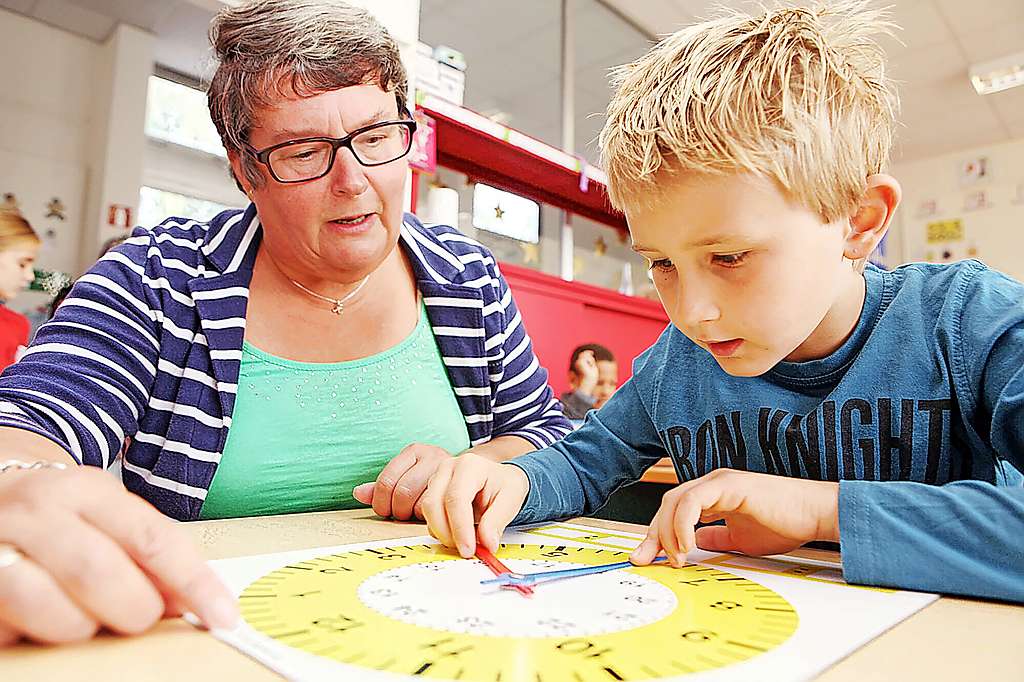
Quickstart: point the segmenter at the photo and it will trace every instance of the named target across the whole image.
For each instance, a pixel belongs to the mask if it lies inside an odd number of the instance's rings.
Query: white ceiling
[[[968,66],[1024,51],[1024,0],[880,0],[879,5],[892,5],[895,23],[902,27],[900,42],[884,39],[893,77],[900,83],[902,110],[895,160],[910,160],[1024,137],[1024,86],[985,96],[976,95],[968,80]],[[613,6],[652,34],[669,32],[701,15],[710,4],[705,0],[607,0]],[[750,5],[744,0],[724,0],[723,4],[735,7]]]
[[[208,26],[214,11],[222,5],[221,0],[0,0],[0,7],[6,8],[98,42],[105,41],[118,23],[129,24],[158,36],[155,56],[158,63],[190,76],[201,78],[212,65],[207,39]]]
[[[895,160],[908,160],[1024,137],[1024,86],[983,97],[976,94],[967,79],[968,65],[1024,51],[1024,0],[877,0],[892,7],[902,43],[885,40],[893,75],[901,82],[902,122]],[[561,141],[560,86],[560,3],[556,0],[421,0],[421,38],[430,44],[445,43],[462,51],[468,60],[466,105],[488,114],[504,113],[510,125],[556,145]],[[651,37],[670,32],[704,14],[717,0],[570,0],[576,23],[575,73],[576,147],[593,161],[594,143],[608,95],[607,68],[634,59],[647,49]],[[1,6],[98,41],[106,40],[118,20],[157,34],[157,61],[175,70],[201,78],[211,66],[205,31],[213,11],[223,0],[0,0]],[[730,6],[746,6],[750,0],[721,0]],[[635,24],[625,23],[609,7]]]

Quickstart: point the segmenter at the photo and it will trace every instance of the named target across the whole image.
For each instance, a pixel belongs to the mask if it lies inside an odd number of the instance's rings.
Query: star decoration
[[[48,218],[54,217],[62,221],[66,219],[65,212],[65,207],[59,198],[55,197],[47,204],[47,213],[45,217]]]

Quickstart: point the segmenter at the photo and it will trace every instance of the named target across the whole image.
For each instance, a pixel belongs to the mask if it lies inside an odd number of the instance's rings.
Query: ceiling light
[[[1024,52],[1012,55],[988,62],[969,66],[969,71],[971,82],[976,91],[982,95],[994,93],[1024,84]]]

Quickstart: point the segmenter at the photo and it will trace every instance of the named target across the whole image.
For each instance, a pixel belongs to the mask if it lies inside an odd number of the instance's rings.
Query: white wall
[[[124,235],[125,225],[110,224],[109,211],[110,206],[128,206],[134,219],[138,212],[139,194],[146,140],[144,132],[148,80],[153,70],[153,56],[156,40],[153,35],[131,26],[119,23],[100,49],[93,73],[93,90],[92,115],[89,134],[90,152],[90,173],[79,260],[80,270],[87,269],[95,260],[100,248],[109,238]]]
[[[1020,280],[1024,280],[1024,138],[1013,141],[895,165],[890,172],[903,184],[904,196],[890,240],[895,249],[888,263],[929,260],[937,262],[973,257]],[[927,225],[933,221],[961,219],[965,239],[940,243],[926,243]],[[965,161],[980,157],[987,158],[987,176],[972,183],[963,179],[961,169]],[[989,207],[971,210],[965,205],[972,193],[984,191]],[[935,202],[935,213],[929,216],[923,207],[926,202]],[[944,252],[949,252],[949,258],[943,258]]]
[[[9,192],[16,195],[22,212],[44,240],[38,263],[41,268],[75,272],[78,266],[78,255],[83,224],[92,120],[94,71],[101,47],[95,43],[5,10],[0,10],[0,101],[0,197]],[[25,312],[44,304],[50,297],[28,292],[15,301],[13,307]],[[65,220],[47,216],[47,203],[57,197],[65,207]]]
[[[113,233],[106,225],[107,208],[112,202],[137,208],[142,155],[146,79],[151,71],[152,35],[121,24],[102,45],[9,11],[0,10],[0,145],[0,194],[11,192],[18,197],[21,210],[44,240],[38,266],[77,274],[93,262],[100,245]],[[65,220],[47,216],[47,204],[55,197],[65,206]],[[46,297],[20,299],[14,307],[33,307]]]

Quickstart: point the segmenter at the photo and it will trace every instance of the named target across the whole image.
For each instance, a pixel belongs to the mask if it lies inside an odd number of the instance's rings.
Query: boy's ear
[[[884,174],[877,174],[867,177],[867,187],[857,206],[857,211],[849,220],[851,230],[847,236],[844,254],[849,260],[856,260],[868,257],[885,235],[895,211],[901,200],[902,190],[898,181],[891,176]]]

